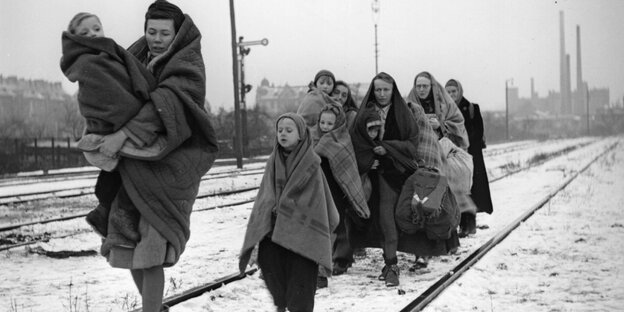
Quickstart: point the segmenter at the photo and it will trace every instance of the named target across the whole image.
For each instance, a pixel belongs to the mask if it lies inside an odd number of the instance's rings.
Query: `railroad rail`
[[[560,185],[545,196],[537,203],[526,211],[478,248],[452,269],[446,273],[414,300],[404,307],[400,312],[413,312],[420,311],[433,301],[434,299],[454,282],[492,249],[505,239],[513,231],[551,200],[555,196],[599,159],[615,148],[618,144],[618,141],[610,146],[586,164],[579,170],[564,180]]]

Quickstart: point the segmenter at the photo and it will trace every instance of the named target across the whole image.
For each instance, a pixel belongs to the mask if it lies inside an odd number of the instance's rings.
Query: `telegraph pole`
[[[236,29],[234,8],[234,4],[233,0],[229,0],[230,8],[231,30],[231,36],[233,67],[234,96],[235,96],[234,102],[235,128],[234,151],[235,151],[237,168],[242,169],[243,165],[242,158],[243,151],[242,150],[242,138],[241,119],[239,97],[239,86],[238,84],[239,80],[238,55],[237,51],[238,45],[236,38]]]
[[[377,32],[379,19],[380,11],[380,7],[379,0],[373,0],[371,7],[372,8],[374,24],[374,28],[375,44],[374,43],[375,51],[375,73],[377,76],[378,72],[378,37]]]
[[[240,95],[241,111],[242,129],[242,133],[243,155],[249,156],[248,146],[249,136],[248,138],[246,101],[245,97],[246,93],[251,92],[252,86],[245,83],[245,79],[244,60],[245,56],[249,54],[251,48],[246,48],[247,46],[256,45],[261,45],[265,46],[268,45],[268,39],[265,38],[261,40],[257,41],[253,41],[243,42],[243,36],[240,36],[239,39],[238,44],[240,59]]]

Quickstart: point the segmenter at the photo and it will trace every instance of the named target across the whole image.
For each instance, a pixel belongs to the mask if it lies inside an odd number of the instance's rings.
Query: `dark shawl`
[[[431,85],[430,96],[433,96],[434,111],[440,123],[440,127],[441,135],[449,138],[454,144],[463,149],[466,150],[469,144],[468,139],[464,125],[464,119],[454,102],[443,86],[428,72],[421,72],[414,78],[414,85],[407,97],[408,102],[417,103],[423,106],[422,100],[418,97],[415,86],[417,78],[421,76],[426,77],[431,80]]]
[[[62,50],[63,54],[60,64],[61,69],[68,79],[79,84],[78,99],[80,113],[86,118],[86,133],[109,134],[117,131],[136,115],[143,106],[150,98],[150,92],[156,87],[156,81],[152,74],[141,63],[136,57],[116,44],[111,38],[90,38],[63,32],[62,37]],[[160,121],[155,117],[156,122]]]
[[[132,203],[147,220],[172,246],[176,253],[176,261],[183,252],[190,235],[190,215],[198,191],[200,179],[208,170],[214,161],[218,149],[214,131],[204,108],[205,90],[205,71],[201,54],[200,33],[189,16],[185,14],[185,19],[169,49],[154,64],[154,75],[158,82],[155,90],[150,93],[150,98],[165,126],[167,147],[151,161],[146,161],[124,158],[120,161],[118,169],[122,179],[122,183]],[[127,50],[144,62],[148,49],[146,41],[143,36]]]
[[[393,92],[390,107],[386,119],[384,137],[380,144],[385,147],[388,152],[381,160],[381,168],[393,175],[408,177],[419,164],[437,167],[440,163],[440,154],[437,140],[430,127],[424,127],[416,122],[413,114],[401,96],[395,82],[393,84]],[[374,158],[372,142],[366,132],[367,115],[376,110],[377,105],[374,93],[374,81],[380,77],[389,77],[394,81],[388,74],[380,73],[373,79],[360,107],[351,132],[352,139],[360,173],[367,173]],[[401,184],[404,179],[396,180],[391,177],[387,178]],[[399,190],[401,186],[397,185]]]
[[[316,262],[330,270],[332,266],[332,245],[331,234],[339,223],[339,216],[332,199],[331,192],[324,177],[320,164],[322,159],[314,152],[311,137],[302,117],[292,113],[286,113],[277,119],[289,118],[295,121],[300,132],[301,140],[295,149],[284,159],[281,146],[276,141],[275,146],[267,162],[263,178],[249,220],[239,261],[239,270],[244,273],[254,247],[268,234],[273,242],[304,257]]]

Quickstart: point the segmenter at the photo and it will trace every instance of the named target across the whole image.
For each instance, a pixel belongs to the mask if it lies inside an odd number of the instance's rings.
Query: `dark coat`
[[[472,155],[474,167],[473,172],[473,184],[471,190],[471,197],[476,205],[478,212],[486,212],[490,215],[493,211],[493,207],[490,192],[489,184],[482,151],[484,147],[483,140],[484,128],[482,116],[478,105],[471,103],[463,97],[458,105],[464,118],[464,124],[468,134],[469,144],[468,152]]]

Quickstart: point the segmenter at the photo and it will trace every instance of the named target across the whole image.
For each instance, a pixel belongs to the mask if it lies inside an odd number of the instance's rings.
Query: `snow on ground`
[[[315,311],[398,311],[469,253],[553,189],[566,177],[598,154],[616,139],[600,141],[531,169],[491,184],[495,210],[493,215],[478,215],[478,225],[488,224],[489,229],[479,230],[475,236],[464,239],[457,255],[439,257],[432,260],[428,268],[419,272],[407,272],[413,257],[407,254],[400,254],[401,286],[397,288],[387,288],[376,278],[383,266],[381,252],[367,248],[368,256],[357,261],[347,274],[331,278],[329,288],[318,290]],[[70,311],[69,305],[74,302],[80,311],[126,311],[140,304],[140,299],[127,270],[113,269],[100,256],[62,259],[54,259],[26,252],[23,248],[0,252],[3,264],[0,274],[0,310],[13,311]],[[248,203],[237,207],[230,207],[192,213],[191,236],[185,252],[176,266],[166,269],[166,296],[171,295],[237,271],[237,259],[251,207]],[[270,296],[258,274],[172,307],[171,311],[274,311]],[[100,238],[88,231],[86,233],[40,245],[47,250],[99,250]],[[507,271],[482,269],[486,276],[498,273],[499,279],[520,283],[527,268],[514,265],[514,260],[496,261],[507,264]],[[490,311],[488,307],[477,302],[483,298],[483,280],[475,279],[472,287],[476,292],[460,296],[448,291],[442,296],[450,295],[451,301],[456,299]],[[622,182],[608,183],[608,174],[595,173],[595,176],[584,177],[589,181],[598,180],[592,186],[596,195],[622,190]],[[547,250],[593,244],[594,240],[588,235],[582,234],[586,242],[562,241],[542,239],[541,247]],[[619,144],[617,156],[612,161],[613,177],[621,176],[624,144]],[[509,254],[523,255],[525,249],[531,251],[532,246],[523,246],[518,243],[508,247]],[[216,199],[201,199],[196,202],[196,210],[214,205]],[[63,225],[68,228],[84,229],[84,220],[78,219]],[[558,273],[561,278],[572,276],[559,269],[539,269],[543,273]],[[603,235],[607,245],[621,246],[621,240],[613,241],[616,236]],[[518,309],[501,308],[508,302],[502,301],[495,311],[527,310],[518,305]],[[450,311],[468,310],[457,306],[440,306],[439,310]],[[618,276],[614,260],[610,260],[612,270],[601,274]],[[612,249],[592,250],[592,257],[597,258]],[[522,285],[522,289],[533,289],[535,294],[544,286]],[[563,257],[545,261],[556,268]],[[499,292],[487,296],[502,296],[507,293],[501,284]],[[578,228],[579,233],[591,232],[594,227],[591,223],[587,229]],[[609,224],[624,224],[620,214],[619,221],[614,218]],[[619,240],[623,229],[617,225],[611,230],[620,232]],[[532,231],[533,235],[548,235],[541,231]],[[622,197],[614,203],[622,207]],[[622,289],[613,281],[613,289]],[[550,310],[547,305],[536,309]],[[253,191],[240,197],[255,195]],[[603,293],[607,290],[598,288],[597,292]],[[399,295],[399,289],[405,291],[405,295]],[[584,279],[591,276],[580,273]],[[568,280],[571,286],[575,284],[574,280]],[[568,227],[577,228],[570,222]],[[596,201],[586,203],[593,206]],[[462,285],[469,283],[462,280]]]
[[[437,298],[425,311],[621,311],[624,307],[624,269],[621,264],[624,257],[624,170],[624,147],[621,143],[617,149],[598,161],[522,225]]]

